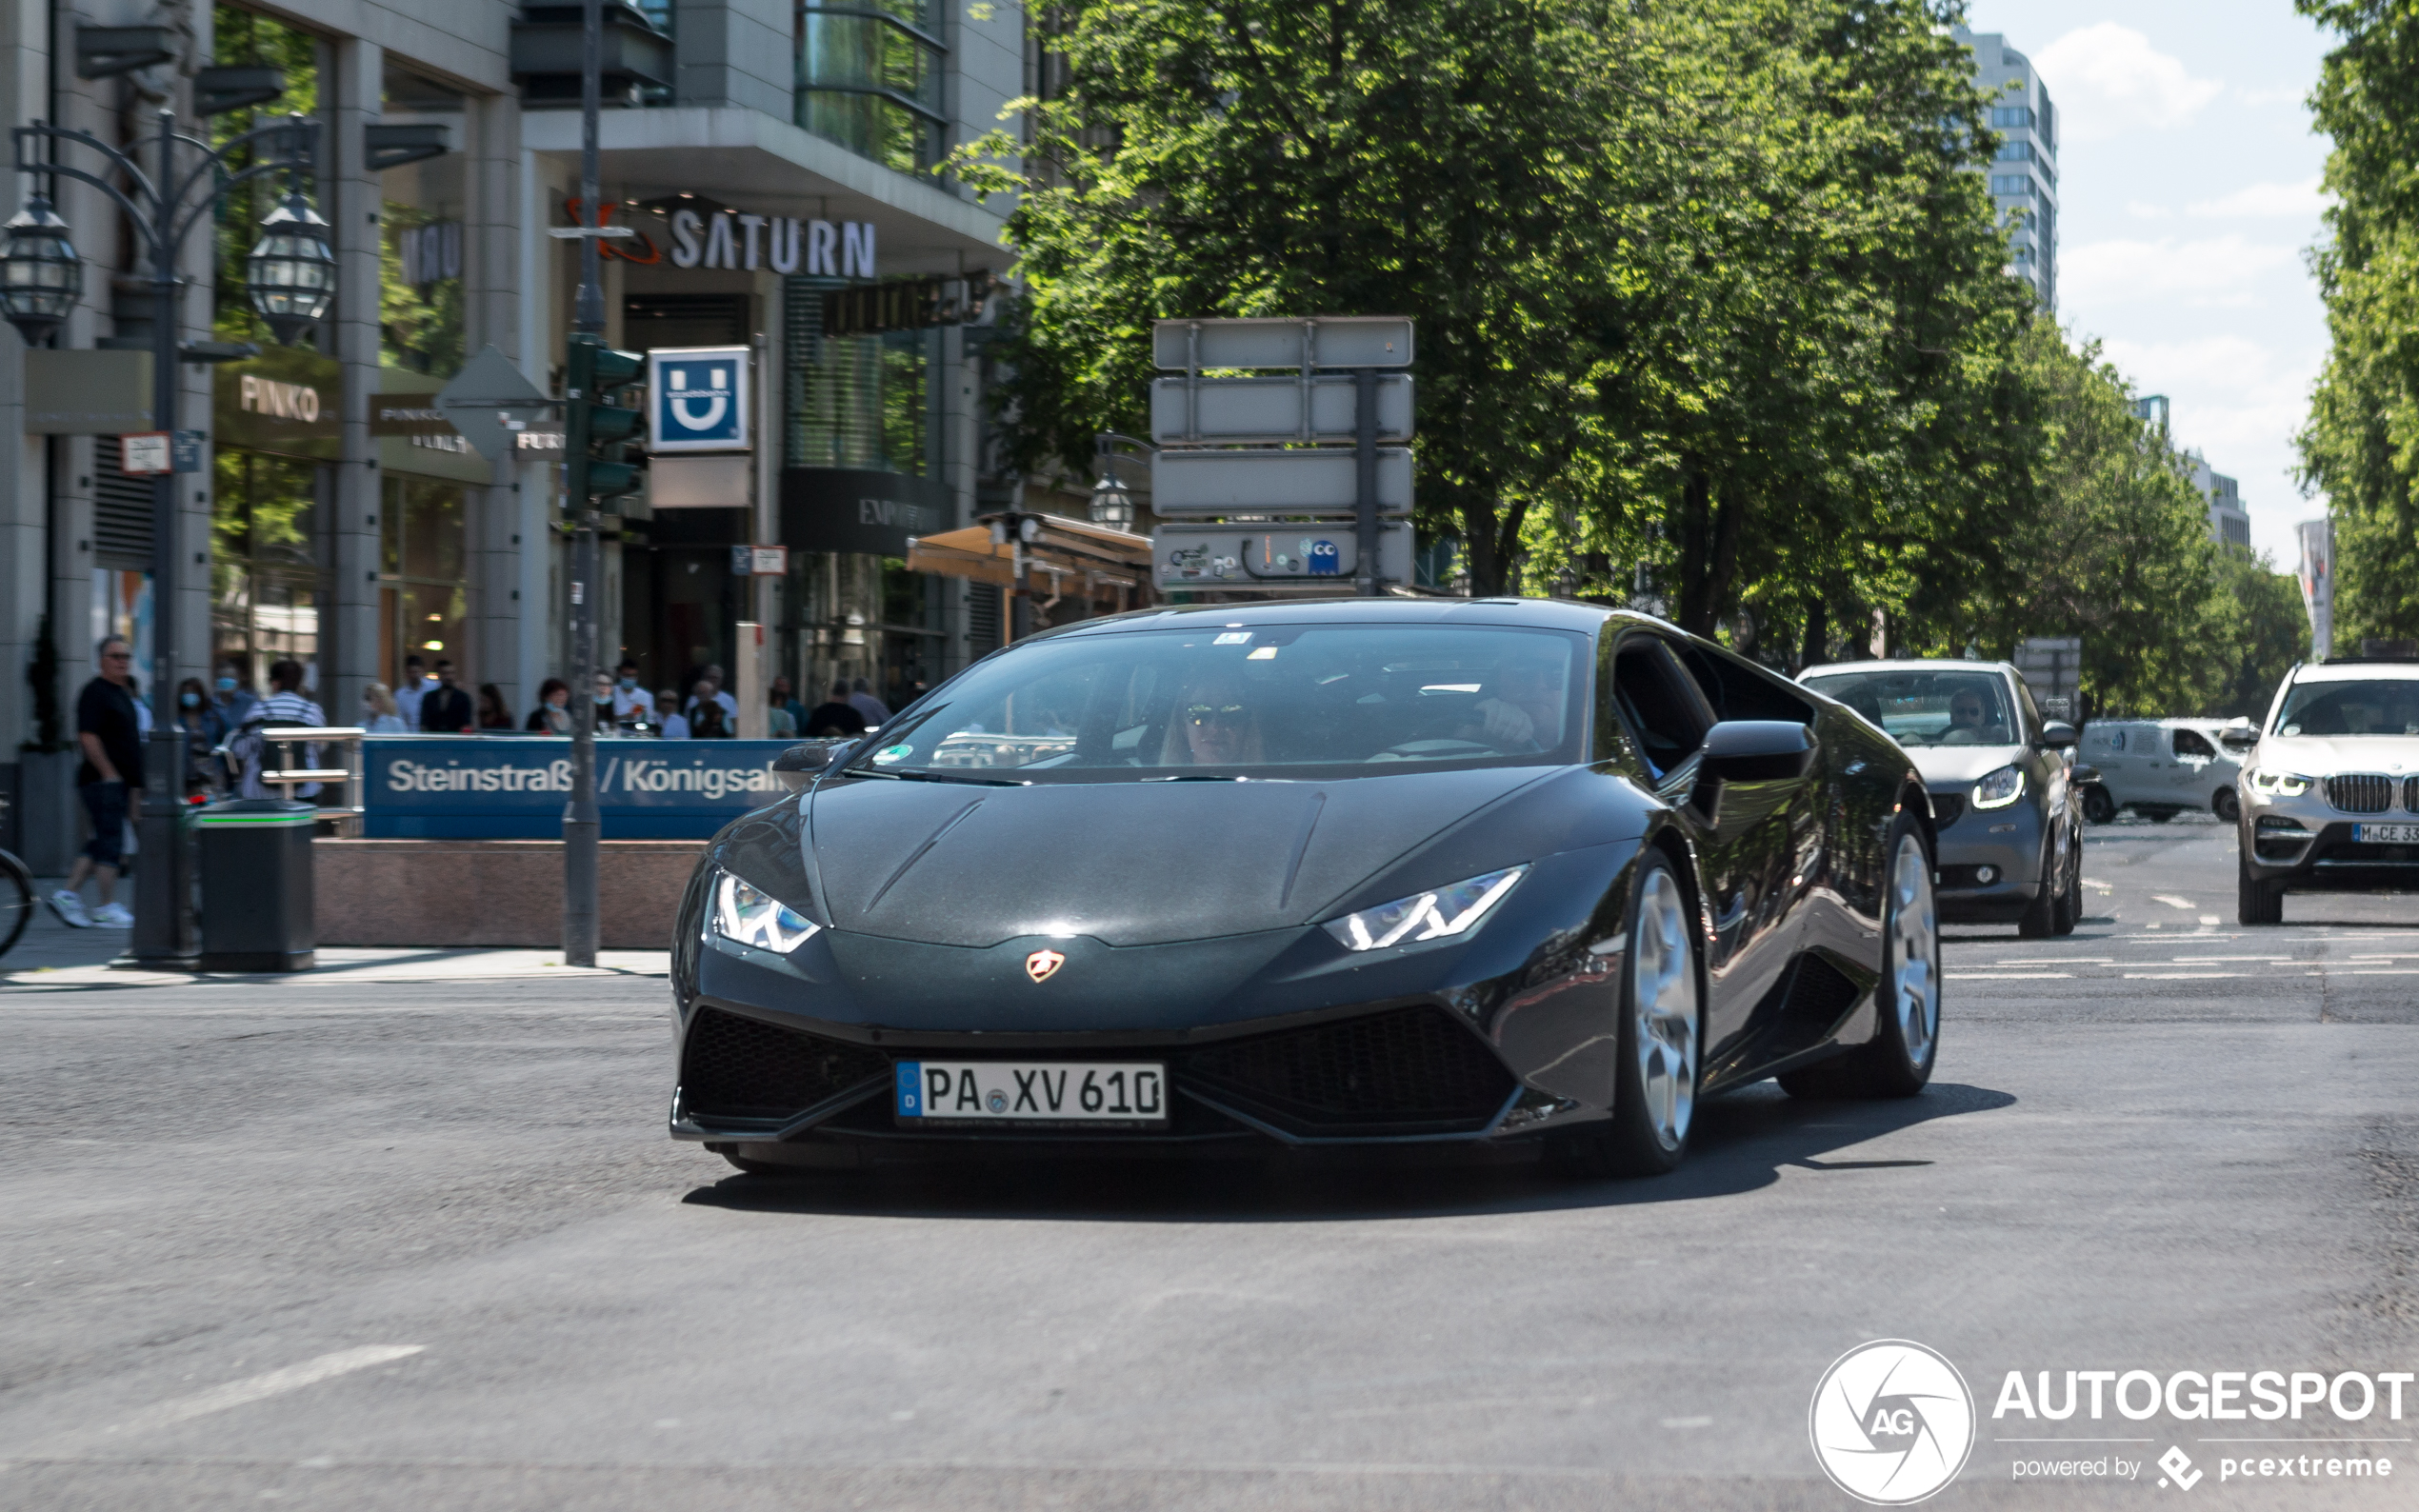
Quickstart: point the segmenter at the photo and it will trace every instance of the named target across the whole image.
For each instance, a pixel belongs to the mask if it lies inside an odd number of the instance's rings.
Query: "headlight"
[[[2255,794],[2266,797],[2297,797],[2309,792],[2314,779],[2302,775],[2268,768],[2253,768],[2248,775],[2249,784]]]
[[[1977,808],[1995,808],[2007,806],[2022,796],[2025,790],[2024,773],[2020,767],[2010,765],[1992,771],[1977,782],[1972,791],[1972,804]]]
[[[725,871],[714,882],[711,919],[715,932],[735,943],[782,953],[791,952],[819,930],[820,926],[764,891]]]
[[[1349,950],[1364,951],[1465,934],[1476,925],[1526,873],[1526,865],[1492,872],[1327,922],[1323,927]]]

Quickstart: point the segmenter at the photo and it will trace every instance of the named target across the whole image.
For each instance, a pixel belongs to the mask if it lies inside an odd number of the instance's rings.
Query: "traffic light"
[[[624,445],[640,434],[645,417],[639,408],[617,402],[645,380],[646,356],[607,347],[597,335],[579,332],[570,336],[567,368],[565,442],[568,501],[572,508],[584,507],[587,500],[614,498],[635,490],[640,474],[636,465],[625,459]]]

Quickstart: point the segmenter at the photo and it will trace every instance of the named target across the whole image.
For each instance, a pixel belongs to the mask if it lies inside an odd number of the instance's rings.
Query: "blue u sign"
[[[750,349],[744,347],[657,348],[649,351],[649,450],[652,452],[745,450],[750,447],[748,385]]]

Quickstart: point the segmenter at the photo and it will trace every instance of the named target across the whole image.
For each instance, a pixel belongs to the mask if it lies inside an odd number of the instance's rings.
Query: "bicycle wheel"
[[[0,954],[5,954],[20,938],[30,923],[36,905],[32,880],[24,864],[11,853],[0,849]]]

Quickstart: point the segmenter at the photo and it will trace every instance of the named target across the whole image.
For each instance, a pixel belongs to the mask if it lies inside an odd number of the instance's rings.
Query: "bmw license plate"
[[[1118,1063],[900,1061],[895,1066],[894,1108],[898,1119],[916,1123],[965,1122],[1006,1124],[1164,1126],[1169,1119],[1165,1063]]]
[[[2419,844],[2419,824],[2356,824],[2352,826],[2354,842],[2400,845]]]

